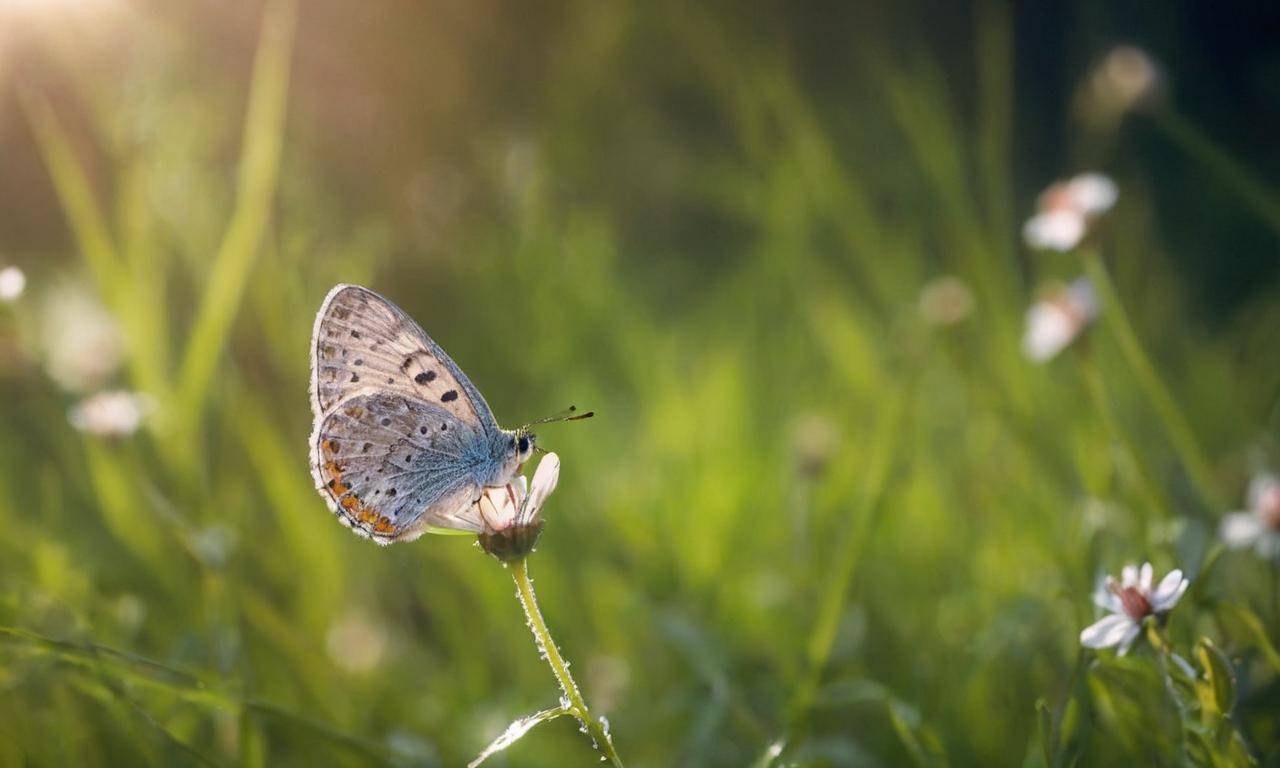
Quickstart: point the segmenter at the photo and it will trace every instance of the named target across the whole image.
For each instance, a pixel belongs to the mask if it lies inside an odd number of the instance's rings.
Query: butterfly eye
[[[529,438],[525,436],[521,436],[518,441],[518,449],[520,453],[524,453],[528,451],[530,446],[530,442]]]

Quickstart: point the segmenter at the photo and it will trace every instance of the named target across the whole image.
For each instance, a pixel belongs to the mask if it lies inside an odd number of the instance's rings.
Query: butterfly
[[[339,284],[327,294],[316,317],[311,344],[311,402],[315,419],[310,441],[311,468],[318,489],[339,520],[358,534],[382,544],[414,539],[431,530],[483,533],[485,527],[478,503],[485,488],[505,486],[534,451],[536,436],[526,428],[502,430],[479,391],[446,353],[404,311],[379,294],[357,285]]]

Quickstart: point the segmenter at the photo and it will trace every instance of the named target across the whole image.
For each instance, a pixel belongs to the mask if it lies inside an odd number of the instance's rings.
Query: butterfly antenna
[[[555,414],[536,420],[524,425],[523,429],[546,423],[574,421],[587,419],[594,416],[594,412],[590,411],[579,414],[576,411],[576,406],[570,405],[569,407]]]

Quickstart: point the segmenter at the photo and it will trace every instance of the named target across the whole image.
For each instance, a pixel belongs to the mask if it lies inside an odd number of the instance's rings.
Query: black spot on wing
[[[455,390],[450,390],[446,392],[441,396],[441,402],[450,402],[456,400],[458,397],[458,392]]]

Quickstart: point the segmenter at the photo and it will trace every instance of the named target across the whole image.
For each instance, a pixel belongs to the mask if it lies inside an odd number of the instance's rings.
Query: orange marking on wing
[[[359,406],[350,406],[345,411],[345,415],[354,419],[360,419],[364,413],[364,409]]]
[[[394,527],[389,518],[380,516],[374,524],[373,529],[376,533],[388,534],[394,532]]]

